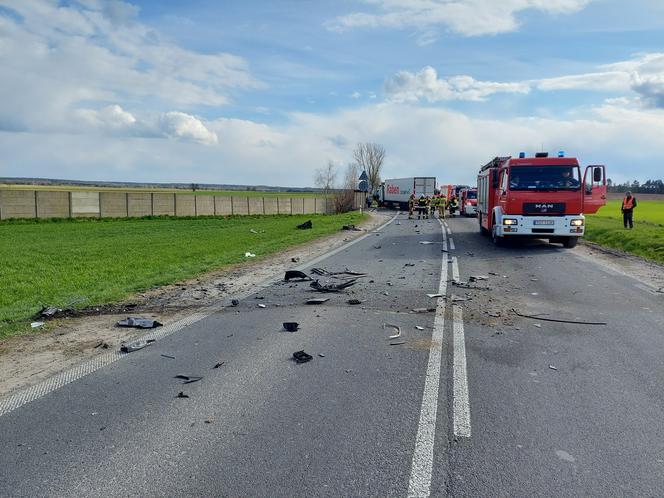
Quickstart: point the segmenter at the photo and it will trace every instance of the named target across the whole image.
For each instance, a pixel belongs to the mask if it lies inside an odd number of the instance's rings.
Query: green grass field
[[[170,218],[103,220],[19,221],[0,222],[0,289],[0,338],[26,331],[29,319],[45,305],[62,307],[81,298],[86,298],[77,306],[89,306],[115,302],[139,291],[189,278],[201,273],[244,261],[246,251],[254,253],[258,259],[288,247],[339,231],[342,225],[361,221],[366,215],[349,213],[341,215],[248,216],[224,218]],[[298,230],[295,226],[310,218],[313,222],[313,230]],[[261,231],[265,233],[253,234],[249,229]]]
[[[302,198],[323,197],[325,194],[318,192],[295,192],[239,191],[207,190],[197,190],[195,191],[183,189],[153,188],[149,188],[91,187],[59,185],[28,185],[0,184],[0,189],[13,190],[35,190],[58,191],[89,191],[110,192],[115,191],[143,193],[143,192],[166,193],[176,193],[202,195],[235,196],[238,197],[279,197]]]
[[[595,215],[587,216],[587,223],[585,239],[609,247],[625,251],[664,264],[664,201],[639,201],[634,211],[634,227],[631,231],[624,229],[620,210],[621,200],[611,200]]]

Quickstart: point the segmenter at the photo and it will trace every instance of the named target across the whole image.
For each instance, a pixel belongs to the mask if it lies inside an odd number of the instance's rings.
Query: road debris
[[[476,290],[491,291],[492,289],[493,288],[487,286],[483,287],[472,285],[469,284],[469,283],[453,279],[454,280],[451,280],[452,285],[461,288]]]
[[[362,303],[363,302],[357,299],[349,299],[347,302],[348,304],[353,305],[358,305]]]
[[[482,275],[471,275],[473,276],[469,276],[468,281],[471,282],[479,281],[484,280],[488,280],[489,278],[488,276]]]
[[[322,276],[337,276],[342,275],[359,276],[357,277],[363,276],[367,276],[367,274],[362,272],[352,271],[346,268],[344,271],[331,272],[322,268],[312,268],[309,272]]]
[[[383,294],[383,295],[388,296],[390,295],[388,291],[384,291]]]
[[[239,305],[239,300],[235,299],[232,299],[231,302],[231,306],[235,307]]]
[[[291,262],[296,263],[300,261],[300,258],[298,257],[292,257],[291,260]]]
[[[298,270],[287,270],[285,273],[284,280],[287,281],[293,280],[306,281],[310,281],[313,279],[307,275],[303,272]]]
[[[549,365],[548,368],[554,370],[558,370],[558,368],[553,365]]]
[[[121,320],[116,323],[116,326],[121,327],[129,327],[134,328],[149,329],[158,327],[163,325],[161,323],[155,320],[138,317],[129,317],[124,320]]]
[[[283,327],[286,331],[293,332],[297,331],[299,327],[299,323],[297,322],[283,322]]]
[[[607,322],[595,322],[576,320],[570,320],[549,318],[545,318],[540,315],[536,315],[522,314],[517,310],[513,308],[512,312],[521,317],[535,319],[545,321],[560,323],[567,323],[583,325],[600,325],[604,326],[607,325]]]
[[[415,329],[421,331],[425,330],[424,327],[420,326],[417,326],[416,324]]]
[[[43,318],[53,318],[58,314],[63,312],[63,309],[55,307],[44,307],[39,313],[38,315]]]
[[[110,347],[109,344],[104,341],[100,341],[97,345],[94,346],[95,349],[100,348],[104,349],[108,349]]]
[[[176,357],[171,355],[165,354],[160,354],[160,356],[165,358],[172,359],[176,359]]]
[[[397,330],[397,334],[389,336],[389,339],[393,339],[397,338],[401,336],[401,330],[399,326],[392,324],[388,323],[384,323],[383,325],[383,329],[388,328],[393,328]]]
[[[406,343],[406,341],[398,341],[394,342],[390,342],[389,345],[392,346],[398,345],[402,345]]]
[[[326,357],[325,356],[325,354],[321,353],[319,353],[318,356],[322,358]]]
[[[305,304],[312,305],[318,305],[323,304],[328,301],[329,301],[329,298],[310,298],[312,299],[308,299]]]
[[[361,229],[357,227],[353,224],[348,224],[350,225],[344,225],[342,226],[342,230],[351,231],[362,231]]]
[[[411,312],[416,313],[423,313],[432,312],[436,311],[436,308],[415,308],[411,310]]]
[[[31,322],[31,328],[37,328],[41,327],[46,323],[42,322]]]
[[[219,368],[225,364],[225,362],[221,361],[223,362],[219,362],[215,364],[212,368],[214,369],[218,369]]]
[[[435,293],[431,294],[427,294],[427,297],[432,298],[437,298],[444,297],[444,295],[439,293]]]
[[[189,395],[185,394],[183,391],[179,391],[176,397],[177,398],[189,398]]]
[[[257,306],[260,308],[266,308],[266,305],[261,303],[260,302]]]
[[[122,344],[120,350],[121,352],[126,353],[130,353],[144,348],[149,345],[156,341],[153,339],[149,339],[147,340],[139,340],[131,342],[127,344]]]
[[[252,258],[256,256],[256,255],[250,252],[245,252],[244,256],[248,258]]]
[[[404,264],[404,267],[413,267],[416,265],[413,263],[408,263]]]
[[[488,316],[496,318],[501,317],[501,313],[499,312],[487,312],[487,314]]]
[[[419,244],[426,245],[430,245],[439,243],[441,242],[427,241],[419,241]]]
[[[298,364],[302,363],[306,363],[314,358],[303,350],[295,352],[292,355],[294,359]]]
[[[299,225],[297,225],[297,229],[311,229],[313,228],[311,219]]]
[[[352,279],[337,283],[332,282],[321,284],[318,279],[309,285],[315,290],[321,292],[339,292],[353,285],[357,282],[357,278]]]
[[[468,301],[468,298],[463,297],[454,295],[451,295],[450,298],[452,302],[463,302]]]
[[[542,327],[541,324],[536,324],[538,323],[534,324],[535,327],[540,328]]]
[[[381,249],[382,246],[379,244],[377,244],[372,247],[375,249]]]
[[[181,374],[177,374],[179,375],[174,376],[174,378],[184,380],[183,384],[187,384],[197,382],[203,379],[203,377],[201,376],[189,376]]]

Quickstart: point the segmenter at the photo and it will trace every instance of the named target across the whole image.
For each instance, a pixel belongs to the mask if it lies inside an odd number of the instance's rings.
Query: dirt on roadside
[[[121,303],[94,307],[69,313],[48,324],[47,330],[0,340],[0,397],[37,383],[57,373],[110,350],[118,350],[121,344],[145,334],[145,330],[115,327],[115,323],[129,315],[155,319],[164,324],[171,323],[204,308],[223,303],[261,283],[267,279],[303,262],[310,260],[346,243],[387,222],[394,214],[389,212],[374,211],[370,213],[370,219],[358,226],[361,231],[343,231],[279,253],[258,261],[251,261],[204,274],[196,278],[136,294]]]

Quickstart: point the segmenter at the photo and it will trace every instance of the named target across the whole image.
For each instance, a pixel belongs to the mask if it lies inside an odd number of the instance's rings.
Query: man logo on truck
[[[535,208],[538,209],[542,209],[540,210],[545,211],[548,209],[553,209],[555,205],[551,204],[535,204]]]

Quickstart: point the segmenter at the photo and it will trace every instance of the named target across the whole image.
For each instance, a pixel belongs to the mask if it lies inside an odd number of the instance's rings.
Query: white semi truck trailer
[[[382,183],[380,190],[380,196],[382,204],[387,207],[399,208],[406,210],[408,207],[408,201],[413,192],[418,199],[421,195],[428,196],[434,196],[436,188],[436,177],[407,177],[409,178],[387,179]]]

